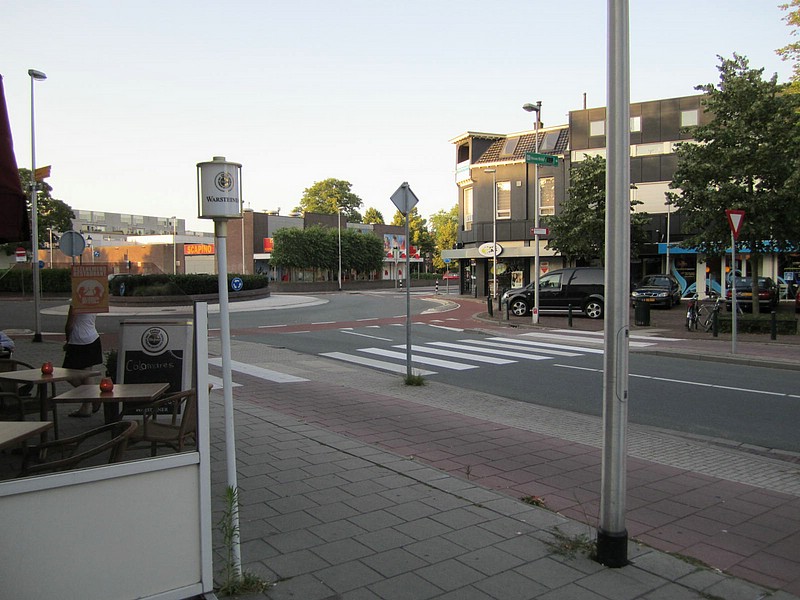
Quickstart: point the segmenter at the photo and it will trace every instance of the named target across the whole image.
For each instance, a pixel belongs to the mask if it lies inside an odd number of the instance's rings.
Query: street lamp
[[[493,276],[492,280],[493,284],[492,291],[492,297],[496,299],[497,293],[497,228],[497,224],[496,220],[497,214],[497,198],[496,175],[496,169],[490,168],[483,171],[487,174],[492,174],[493,190],[493,214],[492,218],[493,226]]]
[[[49,237],[49,266],[52,270],[53,264],[53,231],[51,227],[48,227]]]
[[[539,321],[539,304],[540,298],[539,289],[540,267],[540,253],[539,232],[540,224],[539,193],[538,164],[534,162],[534,237],[535,247],[534,254],[535,258],[534,273],[534,307],[532,313],[532,322],[536,325]],[[537,101],[536,104],[527,103],[522,106],[523,110],[536,113],[535,128],[535,145],[534,152],[538,154],[539,150],[539,125],[541,118],[541,101]]]
[[[42,342],[40,314],[40,285],[38,255],[38,219],[37,196],[35,148],[34,84],[36,80],[42,81],[46,79],[46,75],[40,71],[29,69],[28,74],[31,80],[31,198],[32,257],[32,270],[34,305],[34,331],[33,342]]]
[[[337,205],[338,221],[338,290],[342,292],[342,254],[341,231],[341,207]]]
[[[176,267],[177,261],[176,253],[177,243],[176,239],[177,229],[177,217],[173,215],[172,219],[173,231],[173,275],[177,275],[177,265]]]
[[[92,263],[94,263],[93,239],[91,235],[88,235],[86,239],[87,245],[92,259]]]

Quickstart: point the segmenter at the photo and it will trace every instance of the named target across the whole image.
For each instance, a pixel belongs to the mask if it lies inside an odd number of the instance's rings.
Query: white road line
[[[564,335],[534,332],[524,334],[520,337],[550,339],[593,344],[603,344],[605,340],[588,337],[582,337],[579,335]],[[632,341],[628,343],[632,347],[647,347],[655,344],[652,342],[638,342]]]
[[[633,378],[665,382],[707,388],[748,393],[759,395],[763,395],[783,397],[798,397],[792,394],[762,390],[706,383],[702,382],[695,382],[670,378],[635,374],[628,375]],[[554,366],[572,369],[603,373],[603,369],[599,369],[560,364],[556,363]]]
[[[276,328],[285,327],[288,325],[284,324],[281,324],[277,325],[266,325],[258,326],[258,328]]]
[[[316,325],[331,324],[335,323],[337,321],[325,321],[323,322],[312,322],[312,325]]]
[[[387,342],[395,341],[390,338],[385,338],[356,332],[342,329],[340,332],[346,334],[364,337],[384,341],[389,341]]]
[[[441,329],[458,332],[462,332],[465,330],[462,328],[457,328],[441,325],[429,324],[430,327]]]
[[[662,341],[682,341],[682,338],[675,338],[652,335],[641,335],[633,334],[629,336],[632,339],[653,340]],[[604,331],[581,331],[580,335],[600,336],[604,336]],[[567,334],[572,333],[577,333],[576,330],[570,329],[555,329],[554,332]]]
[[[281,383],[304,382],[309,380],[303,378],[244,363],[237,361],[231,361],[231,370],[274,382]],[[222,359],[218,357],[209,359],[208,363],[217,366],[222,366]]]
[[[377,320],[379,319],[375,317],[373,318],[365,318],[357,319],[356,322],[372,321]]]
[[[392,372],[405,374],[408,371],[406,365],[400,365],[393,363],[366,358],[338,352],[331,352],[329,353],[322,353],[321,356],[331,358],[364,366],[368,366],[379,369]],[[415,375],[423,375],[423,376],[436,374],[436,372],[422,369],[413,368],[412,371]]]
[[[498,365],[515,363],[518,361],[477,355],[473,353],[459,352],[450,350],[446,350],[438,348],[432,348],[431,346],[411,345],[412,352],[419,352],[451,357]],[[406,344],[393,346],[394,348],[406,349]]]
[[[513,351],[519,349],[511,346],[494,345],[488,344],[495,347],[490,347],[466,345],[461,343],[439,342],[433,342],[428,345],[476,352],[480,352],[491,355],[498,355],[510,358],[517,358],[529,360],[545,360],[552,357],[518,352]]]
[[[293,331],[287,332],[287,335],[292,334],[299,334],[310,333],[310,330],[301,330],[297,331]]]
[[[527,346],[534,346],[544,348],[551,348],[560,350],[575,351],[582,353],[597,354],[603,354],[605,350],[596,348],[590,348],[579,346],[541,342],[526,340],[520,340],[516,338],[489,338],[492,340],[497,340],[512,344],[523,344]]]
[[[479,368],[475,365],[470,365],[456,362],[416,356],[412,356],[412,362],[438,367],[456,370],[467,370]],[[374,347],[372,348],[361,348],[357,351],[395,359],[406,360],[406,354],[404,353]]]

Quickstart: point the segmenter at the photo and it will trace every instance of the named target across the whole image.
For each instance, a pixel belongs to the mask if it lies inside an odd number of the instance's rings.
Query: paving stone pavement
[[[601,429],[599,419],[465,391],[432,381],[420,388],[405,386],[400,378],[330,360],[233,339],[233,359],[307,379],[291,383],[274,383],[236,373],[234,388],[243,566],[275,583],[265,593],[250,598],[354,599],[496,598],[594,599],[797,599],[800,595],[800,473],[797,463],[634,425],[629,426],[627,519],[630,564],[620,569],[604,568],[581,551],[595,534],[600,472]],[[212,393],[212,470],[215,522],[221,514],[225,472],[221,393]],[[18,357],[37,365],[39,352],[53,353],[54,343],[30,344],[18,343]],[[221,542],[215,529],[215,572],[222,566]],[[523,496],[543,498],[545,509],[520,501]],[[212,340],[210,353],[219,355],[218,341]]]

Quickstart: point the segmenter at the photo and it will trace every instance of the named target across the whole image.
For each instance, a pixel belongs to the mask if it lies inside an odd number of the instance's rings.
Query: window
[[[510,181],[500,181],[496,183],[497,187],[497,212],[496,219],[510,219],[511,215],[511,185]]]
[[[501,153],[501,156],[513,155],[515,151],[520,138],[518,137],[514,137],[506,140]]]
[[[473,188],[466,188],[463,193],[464,207],[464,230],[468,231],[472,230],[473,212]]]
[[[697,126],[699,122],[698,119],[698,109],[693,109],[691,110],[687,110],[681,111],[681,127],[686,127]]]
[[[630,132],[633,133],[637,132],[641,132],[641,116],[630,117]]]
[[[96,211],[92,213],[95,221],[105,221],[106,217],[104,212],[96,212]]]
[[[554,215],[555,211],[555,177],[539,178],[539,201],[540,199],[539,212],[540,216],[547,215]]]
[[[589,133],[590,137],[603,136],[605,135],[605,120],[595,121],[590,122]]]
[[[542,142],[539,148],[539,152],[549,152],[554,150],[560,135],[560,131],[555,131],[546,133]]]

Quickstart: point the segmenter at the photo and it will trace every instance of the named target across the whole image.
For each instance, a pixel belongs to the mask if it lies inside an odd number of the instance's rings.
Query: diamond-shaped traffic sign
[[[738,239],[738,235],[742,224],[744,219],[745,211],[743,210],[729,209],[725,211],[731,231],[733,235],[734,240]]]

